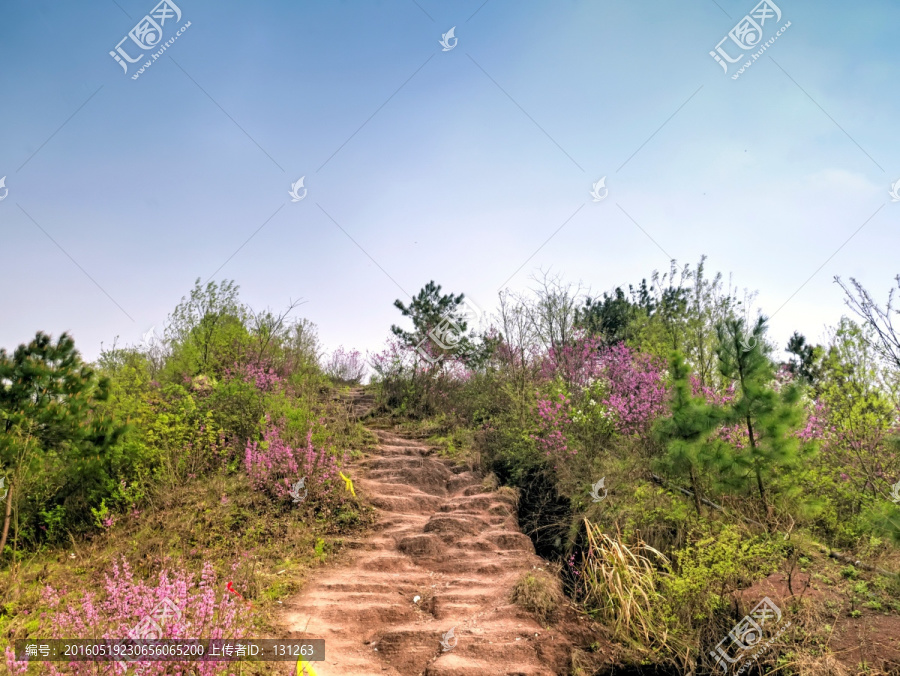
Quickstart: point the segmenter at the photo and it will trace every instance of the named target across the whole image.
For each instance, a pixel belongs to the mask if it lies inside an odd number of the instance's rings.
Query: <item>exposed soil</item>
[[[316,575],[298,596],[286,603],[285,624],[291,638],[323,638],[326,646],[326,661],[314,663],[319,676],[425,675],[429,676],[550,675],[569,673],[572,644],[558,632],[541,626],[534,617],[509,601],[514,583],[528,570],[546,565],[535,553],[531,540],[518,529],[513,494],[483,489],[481,477],[435,456],[427,446],[386,431],[375,431],[380,441],[374,452],[351,468],[358,496],[377,508],[377,522],[370,536],[348,543],[353,549],[339,564]]]
[[[836,663],[847,671],[834,670],[834,674],[852,674],[863,673],[875,676],[900,674],[900,618],[895,614],[872,610],[861,606],[856,608],[861,615],[854,617],[850,614],[851,606],[846,595],[833,586],[826,585],[812,578],[807,574],[796,574],[789,587],[787,577],[782,573],[775,573],[739,593],[738,597],[748,609],[763,597],[771,598],[781,609],[797,599],[805,599],[818,617],[818,623],[827,625],[831,628],[826,634],[825,646],[831,654],[816,665],[821,669],[825,663]],[[823,557],[822,567],[828,564],[828,560]],[[831,673],[824,669],[813,673]],[[827,605],[831,607],[830,611],[823,610]]]

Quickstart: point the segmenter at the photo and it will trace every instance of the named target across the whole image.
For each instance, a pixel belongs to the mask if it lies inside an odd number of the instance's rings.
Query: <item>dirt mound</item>
[[[293,638],[324,638],[326,645],[326,661],[314,664],[319,676],[425,675],[430,676],[549,676],[569,673],[571,646],[559,633],[543,628],[532,616],[510,602],[511,588],[524,572],[543,563],[535,554],[530,540],[516,528],[512,497],[482,489],[480,477],[433,457],[427,446],[378,430],[380,444],[375,452],[353,468],[359,493],[381,512],[372,535],[349,543],[347,560],[313,578],[299,595],[285,604],[288,635]]]

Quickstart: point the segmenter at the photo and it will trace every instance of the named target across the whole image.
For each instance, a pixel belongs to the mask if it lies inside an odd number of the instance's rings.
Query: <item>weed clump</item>
[[[532,613],[545,625],[549,623],[564,599],[558,580],[558,575],[554,575],[542,568],[535,567],[523,575],[515,584],[512,595],[512,601],[526,610]]]

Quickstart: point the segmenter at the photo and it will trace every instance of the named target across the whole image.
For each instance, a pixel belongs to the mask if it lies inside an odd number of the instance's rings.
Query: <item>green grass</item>
[[[39,616],[49,610],[41,601],[40,592],[46,585],[69,590],[63,602],[76,602],[84,591],[101,592],[101,581],[113,562],[123,556],[128,560],[137,579],[153,579],[162,567],[177,567],[199,574],[205,560],[211,562],[221,580],[231,581],[253,605],[250,635],[262,637],[274,634],[281,601],[298,591],[307,572],[340,554],[342,537],[367,527],[370,511],[351,501],[321,523],[311,511],[277,506],[248,488],[246,477],[217,475],[192,481],[167,494],[156,495],[151,500],[156,506],[142,510],[138,516],[122,515],[112,529],[93,538],[34,553],[0,571],[0,636],[10,639],[50,635],[51,629]],[[259,669],[247,673],[274,674],[273,664],[259,663]]]

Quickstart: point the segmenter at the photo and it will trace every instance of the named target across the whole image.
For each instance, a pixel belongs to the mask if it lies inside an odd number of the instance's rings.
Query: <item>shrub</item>
[[[217,594],[216,590],[220,585],[210,562],[205,563],[198,584],[193,575],[182,570],[172,571],[165,569],[159,572],[157,584],[136,581],[126,560],[114,563],[111,574],[105,574],[102,599],[92,592],[85,592],[76,600],[68,599],[62,604],[60,591],[47,586],[42,596],[52,610],[47,625],[54,638],[120,639],[131,634],[137,636],[142,628],[152,627],[147,618],[151,618],[162,631],[161,639],[242,639],[244,629],[239,621],[239,603],[225,593]],[[158,662],[125,662],[136,676],[154,676],[170,673],[175,665],[179,670],[209,676],[227,670],[228,662]],[[44,662],[46,674],[54,676],[70,673],[76,676],[111,676],[124,674],[117,662],[69,662],[64,672],[60,663]],[[166,617],[160,617],[161,604],[169,604]]]
[[[364,376],[366,371],[366,365],[359,351],[355,350],[351,351],[346,351],[341,345],[332,354],[324,368],[325,373],[335,381],[340,383],[349,384],[356,384],[360,383]]]
[[[539,449],[543,451],[546,457],[559,461],[576,454],[578,449],[569,446],[566,432],[572,421],[570,411],[570,400],[563,394],[558,394],[556,398],[539,398],[537,404],[538,434],[533,436]]]
[[[329,454],[324,447],[315,448],[312,442],[312,431],[308,433],[305,448],[294,448],[282,438],[282,427],[272,423],[267,415],[263,441],[248,441],[245,451],[244,464],[254,488],[261,491],[274,498],[287,502],[290,497],[291,488],[298,479],[305,478],[305,488],[312,497],[322,498],[329,497],[335,492],[334,482],[338,476],[338,465],[335,457]]]
[[[601,357],[602,369],[601,378],[608,383],[608,394],[602,403],[615,415],[615,426],[619,432],[626,435],[637,434],[646,435],[654,419],[666,412],[669,394],[663,378],[664,362],[649,355],[639,353],[622,344],[606,349]]]

